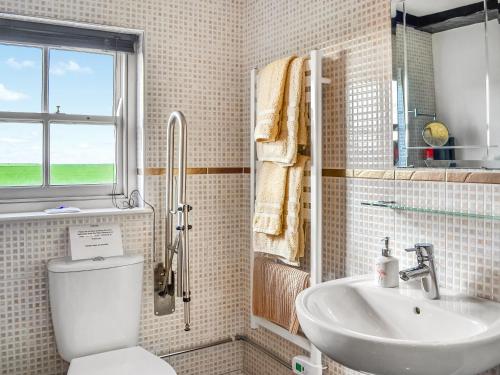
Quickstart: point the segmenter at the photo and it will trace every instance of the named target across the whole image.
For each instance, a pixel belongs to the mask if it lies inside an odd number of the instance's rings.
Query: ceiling
[[[407,13],[411,14],[418,17],[436,13],[455,8],[480,2],[481,1],[475,0],[405,0]],[[404,6],[400,2],[397,6],[397,10],[402,11]]]

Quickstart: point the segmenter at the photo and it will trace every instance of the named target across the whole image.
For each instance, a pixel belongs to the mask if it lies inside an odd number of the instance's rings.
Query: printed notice
[[[89,259],[97,257],[107,257],[123,255],[122,239],[120,226],[117,224],[110,224],[106,225],[74,226],[69,227],[70,250],[72,260]]]

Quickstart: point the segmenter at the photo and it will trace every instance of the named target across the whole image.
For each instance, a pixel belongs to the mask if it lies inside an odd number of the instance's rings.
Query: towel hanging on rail
[[[302,79],[299,110],[299,122],[297,140],[298,145],[307,145],[308,143],[307,127],[307,123],[306,86],[306,69],[305,64],[306,66],[307,57],[304,60],[304,65]]]
[[[301,199],[303,187],[303,181],[305,166],[309,158],[299,154],[295,165],[291,167],[287,167],[288,173],[285,191],[282,234],[278,235],[271,235],[254,231],[253,236],[254,251],[270,254],[283,258],[289,262],[296,263],[304,256],[304,240],[303,225],[301,207],[302,203]]]
[[[298,294],[309,286],[309,274],[301,270],[273,262],[271,259],[265,257],[257,256],[254,260],[252,307],[254,315],[262,317],[287,329],[293,334],[297,334],[299,328],[299,324],[295,308],[295,300]]]
[[[286,81],[283,105],[281,112],[278,135],[274,142],[257,142],[257,152],[258,160],[263,161],[271,161],[283,164],[289,166],[295,163],[297,155],[298,144],[307,144],[307,133],[305,119],[305,57],[297,57],[292,60],[289,67]]]
[[[282,233],[283,225],[283,214],[287,182],[288,168],[276,164],[271,162],[263,162],[258,171],[257,178],[257,185],[255,205],[255,211],[253,221],[253,231],[273,235],[278,235]]]
[[[290,62],[294,56],[291,56],[272,62],[262,69],[259,76],[257,87],[257,109],[256,124],[254,134],[255,142],[274,142],[279,134],[279,128],[287,74]]]

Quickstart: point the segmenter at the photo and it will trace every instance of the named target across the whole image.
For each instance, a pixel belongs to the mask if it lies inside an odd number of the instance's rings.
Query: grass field
[[[114,164],[52,164],[50,172],[50,184],[55,185],[88,184],[108,184],[113,182],[114,168]],[[34,186],[41,185],[43,181],[42,166],[38,164],[0,164],[0,186]]]

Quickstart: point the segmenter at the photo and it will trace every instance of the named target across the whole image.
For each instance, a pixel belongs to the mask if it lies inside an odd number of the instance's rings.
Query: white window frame
[[[0,122],[34,122],[43,124],[43,186],[0,187],[0,213],[31,211],[38,211],[63,204],[86,208],[110,208],[114,206],[113,199],[118,203],[127,199],[131,192],[138,189],[143,195],[143,180],[138,175],[139,161],[142,162],[143,96],[143,54],[142,47],[143,35],[142,31],[103,26],[51,21],[19,16],[11,16],[11,18],[68,25],[79,27],[139,34],[139,41],[136,54],[109,52],[84,48],[73,48],[66,46],[54,46],[5,42],[0,39],[0,44],[6,44],[42,48],[42,102],[40,113],[17,112],[0,112]],[[112,116],[79,115],[60,113],[50,113],[48,99],[49,49],[58,49],[110,54],[114,56],[115,65],[114,78],[114,99]],[[116,127],[116,148],[115,153],[116,179],[115,184],[89,185],[49,185],[50,163],[50,123],[107,124]]]

